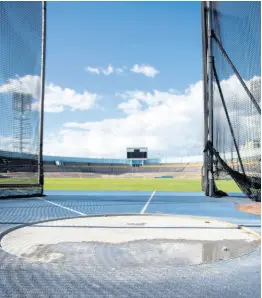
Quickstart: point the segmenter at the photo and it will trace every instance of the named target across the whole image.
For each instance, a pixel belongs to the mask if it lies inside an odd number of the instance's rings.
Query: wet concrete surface
[[[260,246],[260,236],[247,229],[240,229],[237,225],[213,219],[189,216],[159,215],[119,215],[117,216],[84,216],[75,218],[46,221],[12,230],[1,239],[1,248],[10,254],[21,257],[30,262],[41,262],[45,263],[56,262],[72,263],[76,266],[80,264],[88,266],[119,267],[144,267],[165,266],[180,266],[193,265],[240,257],[253,251]]]
[[[24,253],[20,256],[29,262],[58,263],[69,263],[76,267],[79,264],[89,267],[98,266],[110,268],[119,268],[148,267],[153,268],[157,266],[182,266],[193,265],[212,262],[219,260],[227,260],[245,255],[253,251],[258,248],[260,244],[259,240],[248,242],[244,240],[226,240],[205,242],[201,241],[178,241],[162,239],[156,240],[142,240],[119,244],[101,243],[86,243],[88,242],[73,243],[69,242],[50,245],[38,245],[32,253]]]

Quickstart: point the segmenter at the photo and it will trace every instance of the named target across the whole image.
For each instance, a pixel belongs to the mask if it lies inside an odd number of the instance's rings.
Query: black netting
[[[234,2],[236,1],[222,2],[212,2],[212,54],[214,58],[213,69],[213,115],[214,119],[213,126],[213,146],[209,143],[208,149],[214,156],[214,180],[221,180],[234,179],[242,191],[252,199],[261,201],[261,122],[260,118],[261,112],[260,108],[261,94],[261,8],[260,2]]]
[[[0,197],[7,196],[18,196],[41,194],[42,190],[41,174],[40,141],[41,85],[42,30],[42,2],[0,2],[0,115]]]

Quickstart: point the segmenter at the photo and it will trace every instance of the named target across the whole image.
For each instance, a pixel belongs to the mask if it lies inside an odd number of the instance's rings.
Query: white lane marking
[[[153,191],[153,192],[150,197],[141,211],[140,214],[144,214],[144,213],[146,210],[149,204],[156,192],[157,191]]]
[[[37,198],[37,199],[47,202],[56,206],[70,211],[80,215],[87,215],[83,213],[67,207],[61,205],[50,201],[42,198]]]

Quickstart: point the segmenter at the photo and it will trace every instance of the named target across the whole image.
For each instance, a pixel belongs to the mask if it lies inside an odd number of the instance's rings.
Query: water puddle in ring
[[[19,255],[30,262],[56,263],[65,262],[71,264],[77,264],[81,266],[129,267],[150,266],[184,266],[212,262],[218,260],[227,260],[248,254],[260,246],[260,240],[250,241],[238,240],[202,241],[178,240],[158,239],[156,240],[139,240],[116,244],[96,242],[64,242],[56,244],[40,245],[33,247],[30,253],[24,253]]]

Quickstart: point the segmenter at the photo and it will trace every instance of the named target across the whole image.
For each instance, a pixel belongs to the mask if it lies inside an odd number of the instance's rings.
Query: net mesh
[[[39,162],[40,152],[39,140],[40,134],[40,117],[41,107],[40,103],[41,91],[42,24],[42,2],[0,2],[0,74],[0,197],[9,196],[19,196],[41,194],[42,190],[42,186],[39,180],[41,169]]]
[[[261,113],[260,109],[261,93],[261,44],[261,2],[238,2],[233,1],[225,2],[219,1],[212,3],[212,54],[214,58],[213,71],[213,144],[209,143],[207,149],[212,152],[214,159],[214,177],[215,181],[222,180],[234,179],[242,191],[252,199],[257,201],[261,201],[261,168],[260,164],[261,160],[261,122],[260,117]]]

